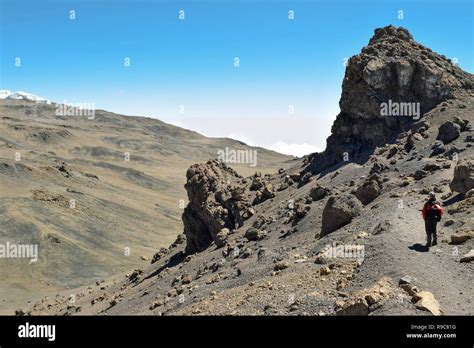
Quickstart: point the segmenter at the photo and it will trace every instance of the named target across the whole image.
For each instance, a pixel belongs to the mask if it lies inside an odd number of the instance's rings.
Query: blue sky
[[[456,58],[463,69],[473,73],[473,2],[469,0],[360,0],[268,1],[260,0],[196,0],[192,1],[144,0],[81,0],[1,0],[1,62],[0,89],[23,90],[55,101],[94,102],[97,107],[125,114],[150,116],[197,130],[211,136],[233,136],[253,144],[271,147],[276,143],[324,147],[325,138],[337,113],[344,69],[343,60],[359,52],[368,42],[375,28],[391,24],[408,28],[417,41],[450,58]],[[259,127],[264,126],[269,118],[280,120],[273,136],[258,136]],[[16,57],[20,57],[22,65],[18,69],[14,64]],[[294,10],[295,19],[288,20],[288,10]],[[185,21],[178,18],[180,9],[185,11]],[[241,60],[238,69],[233,65],[235,56]],[[69,19],[70,10],[75,10],[76,19]],[[130,60],[130,67],[123,66],[127,56]],[[294,114],[288,115],[289,105],[293,105]],[[397,19],[399,9],[403,11],[403,19]],[[184,105],[184,114],[179,113],[180,105]]]

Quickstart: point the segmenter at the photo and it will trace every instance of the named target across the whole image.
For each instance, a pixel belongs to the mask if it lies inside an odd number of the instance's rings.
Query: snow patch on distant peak
[[[7,90],[0,90],[0,99],[5,99],[11,95],[12,93],[11,91]]]
[[[51,104],[51,101],[41,97],[34,95],[33,94],[21,91],[18,91],[14,93],[8,90],[0,90],[0,99],[9,99],[24,100],[28,100],[33,101],[37,103]]]

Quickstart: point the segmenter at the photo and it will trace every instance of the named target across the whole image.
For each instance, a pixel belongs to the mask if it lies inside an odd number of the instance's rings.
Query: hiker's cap
[[[431,191],[429,194],[429,197],[433,197],[434,199],[435,195],[435,192]]]

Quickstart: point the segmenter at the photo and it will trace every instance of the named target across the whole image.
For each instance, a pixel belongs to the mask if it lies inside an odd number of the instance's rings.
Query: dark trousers
[[[436,227],[437,229],[437,220],[435,219],[429,219],[429,218],[425,220],[425,229],[427,236],[427,244],[430,245],[431,245],[432,240],[435,241],[437,240]]]

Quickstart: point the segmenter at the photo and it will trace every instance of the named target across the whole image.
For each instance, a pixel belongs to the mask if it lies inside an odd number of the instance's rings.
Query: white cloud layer
[[[291,116],[292,117],[270,118],[234,118],[226,117],[221,119],[217,119],[212,117],[206,118],[180,117],[164,121],[174,125],[196,131],[208,137],[225,137],[241,141],[251,146],[261,147],[279,152],[285,154],[299,157],[323,150],[326,144],[325,140],[330,133],[330,129],[335,116],[303,118]]]
[[[316,146],[306,143],[299,144],[295,143],[287,143],[280,141],[269,147],[269,149],[276,151],[283,154],[301,157],[308,154],[316,152],[320,152],[323,150]]]
[[[300,144],[296,143],[289,143],[282,141],[278,141],[270,145],[262,144],[254,141],[248,137],[240,134],[231,133],[226,137],[233,139],[241,141],[248,145],[257,147],[261,147],[275,151],[284,154],[299,157],[312,153],[317,152],[321,152],[322,149],[314,145],[305,142]]]

